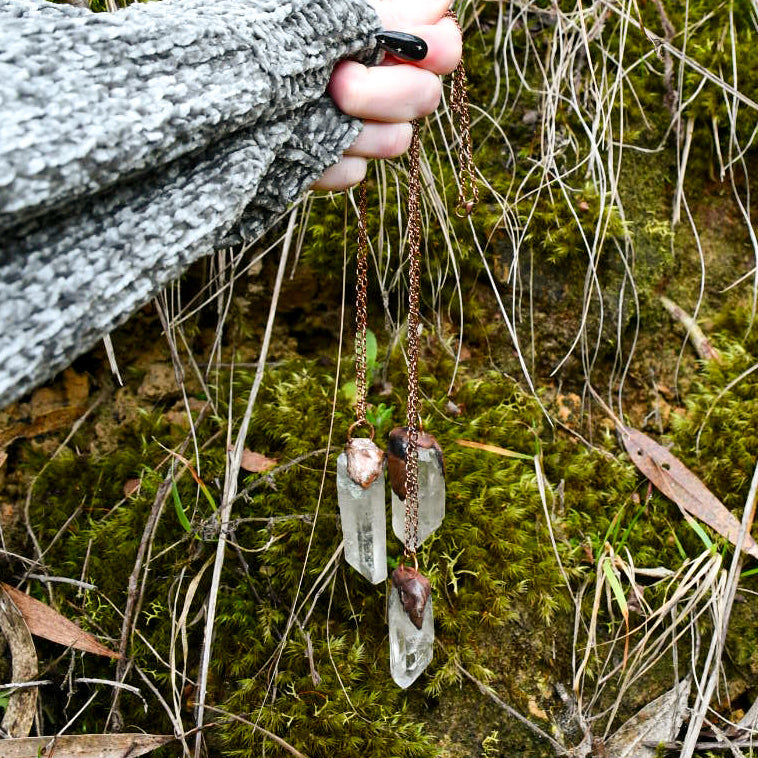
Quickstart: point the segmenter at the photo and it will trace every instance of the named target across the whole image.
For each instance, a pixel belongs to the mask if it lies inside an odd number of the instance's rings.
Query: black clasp
[[[384,31],[376,35],[376,40],[379,47],[394,56],[402,60],[419,62],[424,59],[428,51],[427,43],[421,37],[406,33],[394,31]]]

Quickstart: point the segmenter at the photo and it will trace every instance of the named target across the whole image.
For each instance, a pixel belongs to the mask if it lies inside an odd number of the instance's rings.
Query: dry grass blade
[[[699,478],[666,449],[638,430],[626,428],[621,431],[623,443],[632,461],[643,474],[663,493],[688,513],[698,518],[734,544],[736,544],[741,524],[721,502],[713,495]],[[758,559],[758,543],[747,533],[744,540],[742,550]]]
[[[69,647],[88,652],[117,659],[120,655],[97,641],[93,635],[85,631],[50,607],[35,599],[4,583],[0,583],[4,590],[19,610],[32,634]]]
[[[687,706],[692,681],[688,679],[680,682],[673,688],[645,706],[618,729],[604,744],[606,758],[653,758],[657,753],[655,749],[646,747],[644,743],[656,743],[673,739],[681,726]]]
[[[111,734],[69,735],[58,737],[32,737],[2,740],[2,758],[29,758],[40,755],[50,755],[56,758],[136,758],[152,751],[176,739],[174,736],[136,733],[137,734]]]
[[[728,576],[724,577],[723,590],[715,608],[713,637],[703,668],[701,679],[704,685],[698,688],[698,695],[692,709],[690,721],[680,754],[681,758],[692,758],[696,749],[701,729],[706,720],[707,713],[717,684],[732,610],[737,591],[741,571],[743,555],[741,549],[753,523],[758,495],[758,464],[756,464],[736,540],[737,549],[733,554]],[[711,722],[711,727],[715,729],[715,725]]]
[[[2,592],[0,603],[0,631],[6,639],[12,658],[12,683],[22,683],[34,680],[38,674],[38,662],[35,648],[28,628],[21,613],[7,592]],[[15,737],[27,736],[30,732],[34,717],[37,699],[37,687],[29,687],[18,690],[10,695],[2,722],[2,728],[5,733]]]
[[[460,446],[479,450],[507,457],[532,461],[533,456],[513,451],[494,445],[461,439],[455,441]]]
[[[245,441],[254,406],[262,383],[282,285],[298,212],[297,207],[291,213],[286,236],[281,255],[266,326],[261,344],[257,367],[232,452],[227,454],[223,499],[218,513],[219,535],[213,569],[212,581],[207,603],[206,620],[198,681],[198,696],[196,704],[196,727],[198,731],[194,752],[195,758],[199,758],[202,748],[202,731],[207,687],[217,602],[228,534],[231,510],[237,493],[238,478]],[[231,444],[231,417],[228,429],[227,445]]]

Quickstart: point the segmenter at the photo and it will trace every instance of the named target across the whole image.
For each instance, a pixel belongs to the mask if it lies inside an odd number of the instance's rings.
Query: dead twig
[[[243,497],[249,494],[256,489],[264,485],[271,485],[275,476],[286,471],[307,459],[319,455],[324,454],[328,452],[327,448],[322,448],[304,454],[284,464],[272,469],[236,494],[234,502]],[[290,516],[281,518],[292,518]]]
[[[679,306],[674,302],[664,296],[660,296],[660,301],[672,318],[682,324],[686,331],[699,357],[703,360],[714,360],[718,363],[721,363],[721,357],[719,352],[711,343],[694,319]]]
[[[218,516],[220,528],[212,579],[208,600],[206,621],[201,659],[197,701],[196,706],[196,725],[199,729],[203,723],[208,673],[214,629],[216,607],[227,540],[231,510],[235,498],[239,473],[248,429],[253,409],[263,378],[280,293],[297,216],[297,209],[291,213],[286,237],[283,246],[266,326],[261,346],[259,360],[246,408],[232,452],[227,455],[223,497]],[[202,745],[202,733],[198,732],[194,749],[195,758],[199,758]],[[229,436],[226,441],[232,442]]]
[[[208,705],[206,705],[205,709],[239,722],[253,728],[267,738],[271,740],[297,758],[309,758],[296,749],[282,738],[257,724],[249,720],[220,708]]]
[[[152,543],[160,516],[171,491],[171,487],[175,477],[174,470],[170,470],[158,488],[151,511],[145,525],[133,568],[129,578],[127,602],[123,618],[119,650],[119,657],[115,679],[121,682],[123,681],[131,661],[127,654],[128,645],[134,631],[141,604],[143,586],[138,593],[138,582],[149,547]],[[107,723],[113,723],[115,731],[122,731],[123,723],[118,707],[121,689],[115,688]],[[192,435],[187,435],[178,450],[182,455],[192,439]],[[198,416],[197,424],[201,422],[209,406],[207,404]]]
[[[481,693],[487,696],[500,707],[541,739],[549,743],[553,748],[557,756],[571,755],[565,747],[546,732],[529,720],[516,710],[503,701],[491,687],[477,678],[456,661],[455,666],[459,672],[477,686]],[[438,641],[438,644],[444,648],[444,645]]]
[[[28,682],[38,679],[38,661],[35,647],[30,632],[21,612],[14,603],[10,595],[4,590],[0,588],[0,632],[5,638],[11,651],[12,667],[11,677],[13,682]],[[2,721],[2,730],[11,737],[28,737],[33,722],[38,693],[35,686],[15,691],[9,698]]]

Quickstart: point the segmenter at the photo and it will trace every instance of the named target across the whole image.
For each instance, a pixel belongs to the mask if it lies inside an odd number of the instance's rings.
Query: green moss
[[[675,563],[678,555],[658,536],[660,507],[670,517],[670,509],[654,499],[641,520],[631,501],[640,479],[629,465],[592,452],[552,430],[535,401],[498,373],[465,376],[455,399],[465,414],[452,420],[442,413],[451,358],[437,349],[424,371],[424,423],[445,448],[448,474],[448,514],[442,527],[422,550],[422,563],[434,586],[437,634],[443,643],[420,688],[402,694],[389,679],[384,611],[387,594],[341,566],[320,596],[307,625],[317,679],[314,684],[304,639],[295,626],[281,647],[293,601],[308,592],[339,544],[332,453],[322,494],[321,456],[276,477],[274,486],[257,487],[235,505],[235,542],[245,549],[246,569],[230,548],[221,581],[210,699],[232,712],[254,714],[257,722],[307,754],[436,756],[440,734],[432,713],[459,685],[457,661],[485,681],[497,676],[519,703],[529,698],[529,687],[512,673],[491,640],[522,636],[518,649],[549,677],[569,666],[565,630],[573,610],[554,559],[533,464],[457,445],[458,438],[478,441],[542,457],[545,475],[554,487],[563,482],[564,501],[549,498],[561,559],[575,582],[592,569],[584,563],[586,543],[598,550],[605,539],[622,539],[644,563],[648,551]],[[102,591],[77,600],[75,589],[58,592],[59,601],[71,601],[88,627],[118,638],[121,620],[102,596],[123,608],[127,582],[147,514],[166,471],[163,452],[152,435],[170,444],[160,416],[139,418],[132,440],[145,442],[109,457],[63,454],[44,471],[36,487],[31,516],[41,538],[47,543],[83,496],[92,509],[47,555],[51,573],[78,576],[89,545],[88,578]],[[291,361],[270,372],[253,416],[247,446],[285,461],[326,446],[334,382],[314,365]],[[169,502],[156,534],[148,584],[138,627],[153,649],[164,652],[170,645],[169,613],[178,591],[177,576],[184,572],[184,586],[213,551],[212,532],[201,528],[211,511],[188,476],[179,481],[180,496],[201,541],[186,535]],[[252,727],[230,720],[210,738],[223,754],[247,755],[263,739]],[[97,512],[97,503],[116,502],[121,480],[142,470],[142,492],[112,512]],[[201,472],[218,498],[214,482],[223,470],[223,446],[216,442],[201,453]],[[136,662],[167,687],[167,673],[139,637],[133,642]],[[335,416],[334,441],[343,440],[353,413],[341,406]],[[202,624],[189,629],[190,670],[197,666]],[[402,386],[404,374],[395,360],[388,373],[395,386]],[[214,422],[200,429],[199,446],[213,434]],[[389,555],[400,556],[401,544],[391,538]],[[88,674],[110,665],[88,660]],[[90,723],[103,724],[104,712],[93,711]],[[136,704],[125,703],[126,714],[137,720]],[[237,374],[238,389],[249,386],[249,377]],[[529,618],[528,637],[516,633]],[[283,752],[267,741],[267,755]],[[207,590],[208,575],[200,585],[198,598]]]

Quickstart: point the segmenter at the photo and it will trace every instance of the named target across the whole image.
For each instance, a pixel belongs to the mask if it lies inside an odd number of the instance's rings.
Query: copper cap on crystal
[[[397,590],[403,608],[411,621],[418,630],[422,628],[425,607],[431,593],[430,581],[415,568],[402,565],[393,571],[391,578],[393,589]]]
[[[405,500],[406,494],[405,484],[406,478],[405,466],[408,444],[408,432],[407,427],[396,427],[389,434],[387,458],[389,477],[392,488],[400,500]],[[444,478],[445,472],[444,455],[439,443],[432,435],[419,431],[417,444],[418,448],[433,449],[435,452]]]
[[[369,438],[351,438],[344,447],[347,460],[347,472],[351,479],[365,489],[369,487],[383,472],[385,457],[385,453]]]

